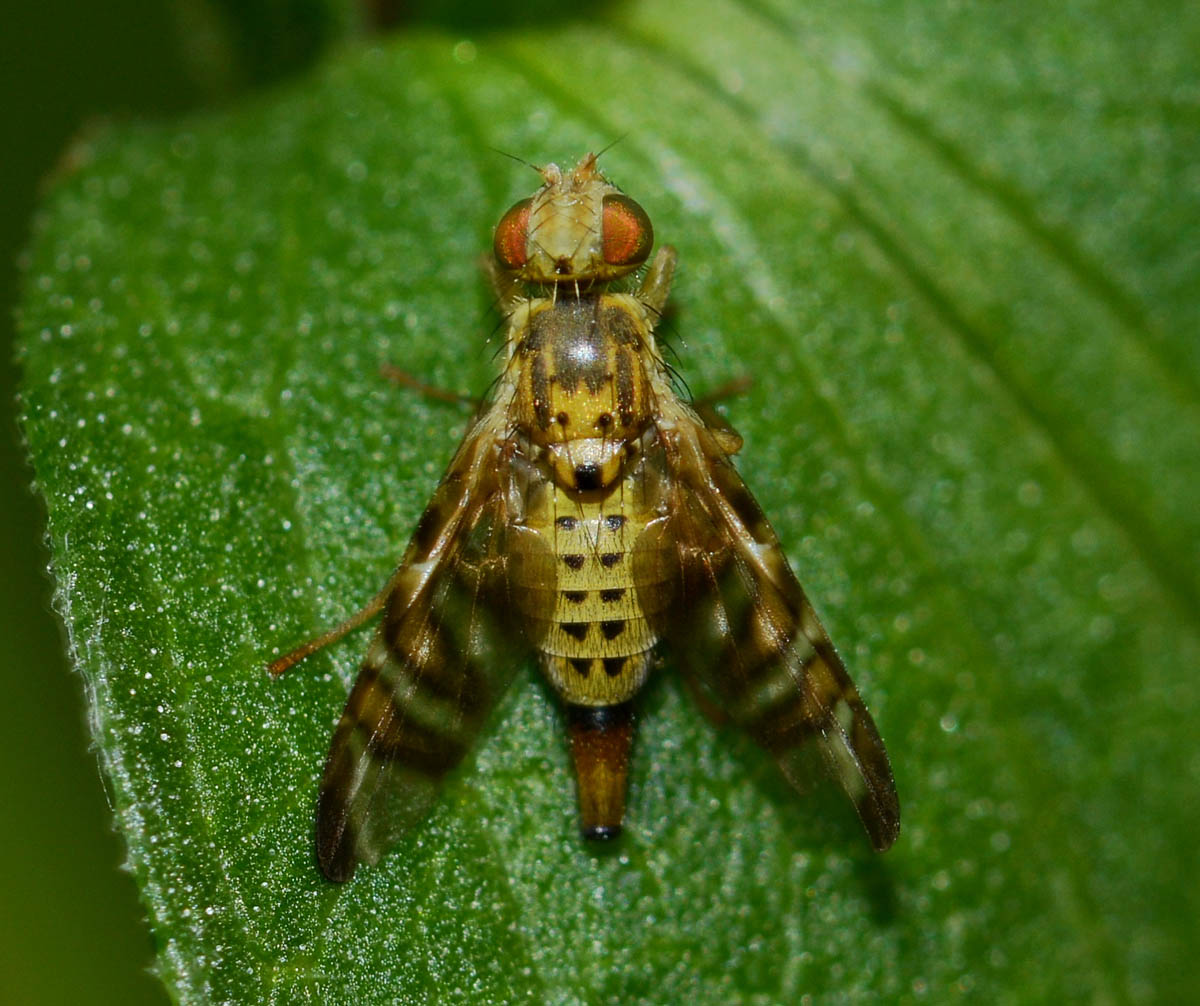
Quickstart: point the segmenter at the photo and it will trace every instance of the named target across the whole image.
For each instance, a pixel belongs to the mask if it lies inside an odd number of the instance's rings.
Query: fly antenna
[[[542,168],[516,155],[496,147],[488,146],[488,149],[532,169],[539,174],[542,174]]]
[[[621,134],[611,141],[593,156],[597,160],[616,145],[624,140],[629,134],[627,132]]]

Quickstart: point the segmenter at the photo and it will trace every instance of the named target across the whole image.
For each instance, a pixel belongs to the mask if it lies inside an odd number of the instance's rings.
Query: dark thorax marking
[[[576,299],[566,299],[551,309],[540,313],[532,320],[530,344],[540,349],[549,344],[554,378],[566,394],[576,394],[581,382],[592,396],[596,394],[612,379],[612,355],[624,355],[619,347],[637,346],[637,334],[626,311],[605,305],[599,294],[585,294]]]

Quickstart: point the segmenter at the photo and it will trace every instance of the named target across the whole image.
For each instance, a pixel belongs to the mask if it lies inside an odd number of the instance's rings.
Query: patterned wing
[[[709,429],[687,405],[662,393],[658,444],[645,460],[663,465],[661,518],[646,531],[635,552],[638,583],[662,584],[672,570],[674,603],[664,605],[661,598],[647,598],[646,609],[664,611],[659,629],[672,646],[684,671],[701,682],[734,720],[776,759],[785,776],[799,789],[804,781],[802,748],[810,739],[820,749],[827,767],[853,802],[874,847],[881,852],[893,843],[899,831],[899,805],[889,760],[876,727],[831,642],[784,557],[778,539],[720,445],[721,432]]]
[[[429,811],[436,797],[439,781],[464,757],[520,661],[521,628],[506,614],[509,556],[519,549],[536,556],[541,545],[513,522],[528,490],[521,465],[504,446],[505,407],[495,405],[468,434],[421,519],[404,558],[391,581],[384,614],[331,741],[317,805],[316,844],[320,868],[331,881],[349,880],[359,859],[371,864]]]

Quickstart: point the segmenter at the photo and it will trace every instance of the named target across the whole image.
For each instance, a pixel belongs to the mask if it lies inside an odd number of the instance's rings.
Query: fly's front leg
[[[667,301],[678,257],[675,248],[669,245],[663,245],[657,252],[635,296],[652,314],[656,318],[661,317]]]
[[[715,405],[722,400],[744,393],[753,383],[748,374],[726,382],[717,388],[692,402],[692,407],[702,419],[723,451],[728,455],[736,454],[743,445],[743,439],[724,416],[716,410]]]
[[[527,300],[524,283],[512,273],[501,268],[492,256],[487,256],[481,264],[496,298],[495,305],[502,317],[509,318],[519,305]]]
[[[421,381],[409,372],[392,364],[386,364],[381,367],[381,375],[394,383],[411,389],[426,397],[455,404],[469,406],[477,410],[481,403],[478,399],[435,385],[431,385]]]
[[[750,385],[749,378],[740,378],[726,383],[710,394],[691,404],[715,438],[722,451],[728,455],[737,453],[742,447],[742,438],[714,408],[714,403],[724,398],[741,393]],[[677,261],[677,252],[673,246],[665,245],[660,248],[652,262],[635,297],[656,319],[660,317],[666,305]]]

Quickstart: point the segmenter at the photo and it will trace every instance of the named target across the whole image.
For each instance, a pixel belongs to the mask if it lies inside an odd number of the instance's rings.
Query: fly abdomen
[[[629,701],[643,684],[650,666],[650,653],[658,639],[643,612],[634,578],[632,548],[645,524],[637,514],[622,512],[620,492],[615,492],[602,501],[582,503],[567,493],[553,492],[538,515],[528,515],[540,524],[539,531],[554,561],[554,592],[539,591],[540,611],[529,605],[524,613],[535,626],[531,635],[542,658],[542,667],[550,682],[570,705],[600,706]]]

